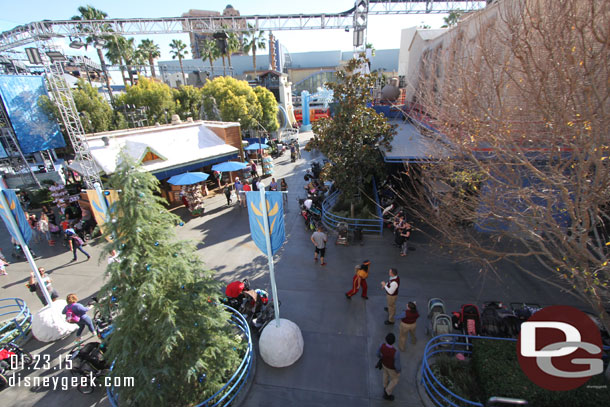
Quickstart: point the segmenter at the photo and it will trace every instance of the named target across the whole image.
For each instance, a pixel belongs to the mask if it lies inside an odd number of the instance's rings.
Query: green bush
[[[521,369],[517,359],[516,342],[478,339],[474,342],[473,360],[475,377],[477,377],[485,400],[493,396],[498,396],[525,399],[532,405],[538,407],[557,407],[561,406],[578,407],[584,407],[610,405],[610,385],[603,374],[594,377],[586,384],[575,390],[559,392],[542,389],[529,380]]]
[[[47,188],[40,189],[28,192],[28,195],[30,199],[30,208],[39,208],[43,205],[50,205],[53,201],[50,190]]]
[[[436,378],[447,388],[457,395],[468,400],[481,402],[483,396],[475,374],[473,364],[468,360],[464,361],[460,361],[455,358],[446,355],[442,355],[435,358],[433,363],[431,369]],[[461,404],[459,400],[453,397],[446,395],[450,400],[457,404]]]

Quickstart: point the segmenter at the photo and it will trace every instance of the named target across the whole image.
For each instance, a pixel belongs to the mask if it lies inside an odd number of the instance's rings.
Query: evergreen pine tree
[[[109,183],[120,192],[119,199],[111,209],[111,221],[105,225],[104,236],[112,240],[105,249],[105,254],[116,249],[120,254],[121,261],[110,265],[107,270],[108,280],[102,290],[115,298],[119,305],[120,313],[114,320],[115,330],[108,338],[107,360],[114,361],[111,377],[134,377],[136,386],[116,388],[122,406],[184,406],[198,404],[211,396],[225,384],[239,364],[245,348],[237,331],[227,322],[230,316],[219,303],[221,286],[204,267],[191,243],[176,240],[174,228],[181,223],[179,218],[165,209],[164,200],[154,194],[158,189],[158,182],[151,174],[141,171],[123,154],[116,173]]]

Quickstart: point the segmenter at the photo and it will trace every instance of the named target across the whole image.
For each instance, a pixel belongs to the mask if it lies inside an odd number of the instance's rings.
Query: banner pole
[[[26,257],[32,269],[42,293],[49,306],[52,301],[49,293],[41,277],[33,257],[24,239],[7,201],[4,192],[4,188],[1,181],[0,183],[0,203],[2,206],[9,224],[7,228],[11,227],[15,234],[18,242],[21,246]],[[20,205],[17,201],[15,204]]]
[[[267,253],[269,267],[272,292],[274,303],[274,310],[275,316],[276,326],[279,327],[279,301],[277,295],[277,290],[275,278],[274,273],[274,266],[270,235],[269,229],[269,225],[267,207],[265,193],[265,186],[261,181],[259,190],[261,199],[261,204],[263,216],[263,222],[265,234]]]

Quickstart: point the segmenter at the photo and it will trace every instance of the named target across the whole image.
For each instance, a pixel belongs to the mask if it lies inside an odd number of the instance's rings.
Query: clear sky
[[[198,9],[222,11],[229,3],[243,15],[258,15],[317,13],[335,13],[353,8],[354,0],[304,0],[300,1],[288,0],[250,0],[224,1],[212,0],[205,1],[197,0],[81,0],[31,0],[19,1],[1,0],[0,31],[5,31],[22,24],[46,19],[53,20],[69,19],[78,14],[77,8],[82,5],[90,5],[106,12],[110,18],[161,17],[176,17],[191,9]],[[425,22],[433,28],[439,28],[443,23],[443,15],[403,15],[401,16],[369,16],[367,41],[373,44],[376,49],[395,49],[400,47],[400,30]],[[298,52],[336,50],[348,51],[353,49],[352,42],[352,32],[347,33],[342,30],[310,30],[306,31],[278,31],[273,33],[290,52]],[[160,45],[162,54],[161,60],[171,59],[168,43],[175,37],[189,43],[187,33],[179,35],[162,35],[136,36],[136,43],[145,38],[150,38]],[[88,52],[68,49],[70,55],[87,55],[97,62],[93,49]]]

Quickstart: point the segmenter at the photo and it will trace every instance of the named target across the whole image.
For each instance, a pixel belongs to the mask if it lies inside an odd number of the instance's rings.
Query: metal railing
[[[358,229],[366,233],[376,233],[381,235],[383,232],[383,222],[377,190],[376,182],[373,177],[372,187],[373,189],[373,195],[376,206],[376,219],[364,219],[341,217],[331,212],[331,210],[335,205],[341,195],[341,191],[336,191],[330,194],[322,203],[322,221],[326,228],[331,229],[335,229],[339,223],[346,223],[351,231]]]
[[[195,407],[225,407],[230,405],[235,399],[246,383],[250,375],[254,355],[253,350],[253,344],[250,330],[247,320],[236,310],[228,306],[220,304],[232,314],[228,322],[238,328],[244,335],[244,337],[247,341],[247,348],[245,353],[239,366],[224,386],[213,395]],[[118,395],[113,388],[108,388],[107,393],[110,404],[114,407],[119,407]]]
[[[0,346],[11,341],[17,343],[25,338],[30,329],[32,317],[31,313],[24,300],[17,298],[6,298],[4,299],[0,299]]]
[[[446,334],[434,337],[427,343],[424,352],[421,370],[421,382],[429,398],[436,406],[447,407],[447,406],[456,407],[471,406],[484,407],[483,403],[468,400],[454,393],[440,382],[435,376],[431,366],[431,359],[438,355],[447,355],[452,356],[458,353],[465,355],[470,355],[474,346],[472,339],[500,340],[516,342],[516,339],[508,338],[482,337],[453,334]]]

